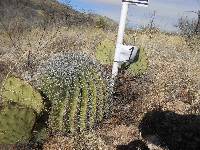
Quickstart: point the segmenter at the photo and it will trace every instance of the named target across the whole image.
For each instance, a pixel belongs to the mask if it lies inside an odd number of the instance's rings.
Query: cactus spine
[[[108,114],[108,104],[110,104],[111,98],[109,90],[109,80],[103,71],[102,73],[101,66],[89,57],[84,54],[73,53],[66,53],[55,56],[42,65],[38,70],[38,76],[39,86],[43,92],[47,95],[52,104],[49,122],[50,129],[54,132],[60,131],[65,132],[71,132],[82,131],[86,129],[91,129],[97,123],[101,121],[106,114]]]

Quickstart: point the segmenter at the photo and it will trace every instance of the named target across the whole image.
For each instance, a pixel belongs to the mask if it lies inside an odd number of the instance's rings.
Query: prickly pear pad
[[[25,106],[34,110],[38,113],[40,113],[43,107],[43,101],[41,96],[32,86],[18,78],[14,77],[10,77],[4,81],[3,85],[2,94],[1,94],[3,102],[15,102],[21,105]]]
[[[21,106],[15,103],[9,103],[5,104],[4,102],[4,104],[0,109],[0,144],[8,144],[25,143],[30,139],[31,135],[32,129],[34,125],[36,117],[36,113],[33,109],[24,107],[25,106]]]
[[[115,42],[111,40],[107,39],[106,39],[100,43],[97,47],[95,53],[97,60],[99,60],[102,64],[107,65],[112,65],[114,60],[115,46]],[[127,71],[128,71],[128,73],[135,76],[136,75],[140,75],[146,72],[148,68],[148,63],[149,65],[148,58],[146,52],[144,48],[140,48],[139,51],[140,51],[139,54],[138,59],[134,63],[130,65]]]

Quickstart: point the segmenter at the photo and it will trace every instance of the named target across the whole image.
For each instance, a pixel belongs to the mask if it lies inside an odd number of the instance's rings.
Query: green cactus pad
[[[93,60],[89,57],[84,54],[72,53],[67,53],[58,55],[50,59],[38,69],[38,79],[40,88],[47,96],[51,102],[52,106],[50,115],[49,120],[49,127],[52,132],[75,132],[93,128],[96,123],[102,121],[103,117],[112,109],[108,109],[108,104],[110,104],[111,98],[111,94],[109,86],[109,79],[102,70],[100,65]]]
[[[3,81],[2,87],[0,95],[1,104],[0,107],[0,144],[10,144],[23,143],[28,142],[28,141],[32,135],[31,133],[33,129],[37,115],[38,114],[42,111],[43,105],[42,98],[38,92],[34,89],[33,90],[32,86],[18,78],[14,77],[9,77]]]
[[[140,48],[139,51],[140,51],[139,54],[138,60],[128,68],[128,72],[132,74],[133,75],[140,75],[146,72],[148,68],[148,58],[145,52],[145,49],[144,48]]]
[[[3,106],[2,107],[0,113],[0,144],[8,144],[25,143],[30,139],[31,135],[32,129],[34,125],[36,117],[36,113],[33,109],[27,108],[23,106],[18,105],[14,103],[10,103]]]
[[[32,88],[32,86],[18,78],[14,77],[10,77],[4,81],[3,86],[2,94],[1,94],[3,102],[15,102],[21,105],[25,106],[34,110],[38,113],[40,113],[43,107],[42,97],[41,96],[36,90]]]
[[[95,55],[98,61],[105,65],[112,65],[114,57],[115,49],[115,42],[111,40],[107,39],[106,39],[103,41],[97,46]],[[141,48],[140,47],[140,51],[139,56],[137,62],[134,63],[130,65],[130,67],[128,69],[128,73],[132,74],[133,75],[139,75],[145,73],[148,67],[148,58],[145,52],[145,49]]]

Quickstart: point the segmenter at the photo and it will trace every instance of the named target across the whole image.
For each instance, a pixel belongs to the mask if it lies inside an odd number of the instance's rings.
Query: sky
[[[139,7],[134,5],[130,5],[129,8],[129,12],[127,21],[128,25],[134,28],[139,28],[143,26],[146,26],[150,21],[152,17],[154,12],[155,12],[155,23],[157,27],[164,31],[169,31],[171,32],[178,31],[176,27],[179,18],[182,17],[186,17],[186,15],[189,19],[193,19],[197,18],[197,14],[193,13],[187,11],[195,11],[200,10],[200,0],[149,0],[149,7],[145,8],[146,7]],[[106,16],[118,22],[119,22],[120,18],[121,6],[121,0],[57,0],[63,3],[69,3],[73,8],[77,10],[86,12],[99,14],[105,16]]]

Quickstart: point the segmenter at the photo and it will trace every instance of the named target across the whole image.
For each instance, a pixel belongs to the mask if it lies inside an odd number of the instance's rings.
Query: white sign
[[[133,62],[138,51],[138,48],[135,46],[128,46],[121,44],[117,44],[116,50],[116,54],[114,60],[116,62],[122,63],[127,62],[131,62],[129,63]]]
[[[148,1],[150,0],[122,0],[122,2],[129,2],[131,4],[136,4],[134,5],[138,6],[148,7]]]

